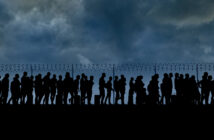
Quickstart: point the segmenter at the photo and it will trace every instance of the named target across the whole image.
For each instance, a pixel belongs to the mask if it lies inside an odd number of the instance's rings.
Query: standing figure
[[[173,79],[173,75],[171,72],[169,75],[168,81],[168,85],[166,97],[166,104],[170,104],[172,102],[171,98],[172,96],[173,86],[172,77]]]
[[[51,97],[51,103],[53,106],[54,102],[56,96],[57,82],[56,75],[54,74],[52,79],[50,81]]]
[[[200,93],[198,87],[198,85],[196,81],[195,76],[192,76],[190,79],[191,85],[190,83],[192,91],[191,98],[191,103],[195,105],[200,105]]]
[[[205,104],[208,105],[208,101],[210,89],[209,86],[208,74],[206,71],[202,77],[202,79],[199,83],[200,88],[201,86],[201,95],[202,93],[201,98],[201,103],[203,104],[204,99],[205,100]]]
[[[71,79],[70,75],[71,74],[67,72],[65,76],[64,83],[64,93],[63,100],[65,105],[67,105],[68,95],[70,92],[71,94],[73,80]]]
[[[121,74],[121,79],[119,81],[120,92],[121,98],[121,102],[123,106],[124,104],[124,99],[125,93],[126,79],[123,74],[122,76]]]
[[[105,78],[106,74],[104,72],[99,80],[99,84],[100,96],[101,104],[104,104],[105,92],[105,87],[106,83],[105,82]]]
[[[128,105],[133,105],[133,97],[135,90],[134,78],[132,76],[129,83],[129,94]]]
[[[86,90],[87,92],[86,88],[87,89],[86,85],[87,81],[87,76],[83,73],[81,79],[80,80],[80,84],[81,98],[81,104],[84,105],[85,103],[86,95]]]
[[[92,91],[94,83],[93,79],[94,81],[94,77],[92,76],[90,76],[90,79],[87,83],[87,88],[86,86],[87,90],[87,94],[88,104],[91,105]]]
[[[113,90],[112,85],[112,77],[109,77],[109,79],[107,83],[106,82],[107,95],[105,99],[105,104],[107,104],[107,99],[109,101],[109,105],[111,105],[111,91]]]
[[[43,102],[44,104],[48,105],[49,103],[50,89],[50,77],[51,73],[49,71],[47,74],[43,79],[43,90],[45,97],[45,98]]]
[[[3,104],[7,104],[8,95],[9,89],[9,74],[5,74],[5,76],[2,81],[2,102]]]
[[[28,93],[28,82],[29,80],[27,74],[28,76],[27,72],[24,72],[22,77],[21,80],[21,103],[24,104],[25,104],[25,99]]]
[[[33,102],[33,95],[34,81],[34,76],[30,76],[32,77],[28,78],[28,86],[27,99],[27,104],[31,104],[32,106]]]
[[[59,75],[59,80],[57,82],[57,91],[56,104],[62,105],[62,102],[64,90],[64,83],[62,79],[62,75]]]
[[[35,103],[36,105],[40,104],[43,97],[44,96],[42,88],[43,88],[43,85],[42,76],[43,75],[39,74],[36,76],[35,83]]]
[[[77,75],[76,78],[73,83],[73,95],[70,100],[72,105],[73,103],[74,105],[75,100],[78,96],[79,87],[80,75]]]
[[[116,93],[116,97],[115,104],[118,104],[118,100],[120,99],[120,88],[119,85],[120,87],[119,82],[118,78],[119,80],[118,76],[115,76],[114,83],[114,90]]]
[[[20,86],[21,84],[19,80],[19,76],[20,75],[16,74],[12,82],[11,83],[11,88],[10,86],[11,90],[11,97],[9,101],[8,100],[9,105],[12,100],[13,104],[13,105],[17,105],[18,104],[18,100],[20,95]]]
[[[150,102],[153,104],[159,104],[159,97],[160,97],[159,93],[159,89],[158,82],[159,84],[158,80],[159,76],[158,74],[154,74],[156,75],[152,76],[152,79],[149,84],[148,87],[149,94],[150,98]]]
[[[139,105],[146,104],[147,99],[145,98],[147,98],[146,95],[146,89],[144,87],[145,85],[142,80],[143,78],[143,76],[139,76],[136,78],[135,85],[136,99],[136,105]]]
[[[184,102],[184,98],[185,88],[185,84],[184,80],[185,82],[184,75],[182,74],[179,75],[178,85],[179,89],[177,90],[179,90],[178,101],[179,104],[183,104]]]
[[[163,102],[165,98],[166,103],[167,104],[169,103],[166,101],[167,99],[167,93],[168,95],[167,91],[168,93],[169,84],[169,80],[168,73],[167,75],[165,72],[164,77],[161,84],[161,92],[162,94],[160,103],[163,105],[164,103]]]
[[[0,75],[0,104],[2,100],[2,80]]]
[[[214,81],[213,79],[210,83],[209,87],[211,92],[211,103],[213,106],[214,102]]]
[[[179,77],[180,78],[178,73],[176,73],[175,76],[174,83],[176,92],[176,96],[180,96],[181,95],[180,92]]]

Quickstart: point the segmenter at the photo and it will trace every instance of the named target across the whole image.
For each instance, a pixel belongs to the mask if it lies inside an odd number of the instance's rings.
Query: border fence
[[[153,71],[154,73],[163,72],[168,72],[168,71],[172,72],[193,71],[197,72],[210,71],[214,71],[214,63],[163,63],[157,63],[159,64],[153,63],[155,64],[0,64],[0,72],[17,73],[27,71],[27,72],[31,72],[31,74],[40,72],[40,73],[49,71],[50,72],[70,72],[75,75],[75,72],[82,71],[93,71],[91,72],[100,71],[112,71],[118,72],[116,71],[123,72],[130,72],[128,73],[135,72],[142,72]]]
[[[156,74],[160,74],[159,83],[163,82],[162,81],[162,77],[164,73],[179,73],[183,74],[188,73],[196,76],[196,81],[201,80],[201,77],[204,72],[208,72],[210,75],[214,75],[214,63],[153,63],[147,64],[142,64],[0,64],[0,75],[3,77],[4,74],[9,73],[10,75],[10,80],[16,74],[20,74],[22,77],[22,73],[26,71],[30,75],[36,75],[40,73],[44,76],[47,72],[51,72],[51,74],[55,74],[64,76],[66,72],[70,72],[73,79],[78,75],[84,73],[88,76],[93,75],[95,84],[93,90],[93,95],[99,94],[99,89],[98,85],[99,83],[99,79],[102,73],[106,73],[106,82],[109,76],[115,77],[116,76],[125,75],[126,79],[127,87],[125,92],[128,93],[129,87],[128,89],[130,77],[134,77],[135,78],[140,75],[144,76],[143,82],[145,83],[145,87],[147,87],[152,75]],[[115,95],[114,93],[111,100],[114,100]],[[125,99],[127,102],[128,95],[126,94]],[[92,99],[92,103],[94,102]]]

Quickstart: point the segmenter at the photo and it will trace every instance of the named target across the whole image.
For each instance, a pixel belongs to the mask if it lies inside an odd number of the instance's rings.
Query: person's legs
[[[111,91],[109,94],[109,99],[108,97],[109,101],[109,105],[111,105]]]
[[[104,103],[107,104],[108,94],[107,95],[105,99]]]
[[[117,89],[116,92],[116,104],[118,104],[118,101],[120,97],[119,91]]]
[[[101,104],[104,104],[105,95],[105,91],[106,90],[102,89],[101,88],[100,93]]]
[[[43,93],[39,95],[39,104],[42,104],[43,96],[44,98],[44,93]]]
[[[3,104],[7,104],[8,94],[8,92],[6,90],[3,94]]]
[[[129,105],[133,105],[133,95],[130,94],[129,96],[128,103]]]
[[[88,104],[91,105],[92,92],[93,91],[88,91],[87,100],[88,98]]]
[[[124,104],[124,93],[121,93],[121,102],[123,106]]]
[[[210,104],[208,103],[209,99],[209,93],[206,93],[206,95],[205,99],[206,105]]]
[[[45,94],[45,104],[48,105],[49,103],[49,91],[47,90]]]
[[[51,103],[53,106],[54,97],[54,93],[51,93]]]

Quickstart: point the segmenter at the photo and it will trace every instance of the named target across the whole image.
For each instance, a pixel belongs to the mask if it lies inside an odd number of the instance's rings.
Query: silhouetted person
[[[92,76],[90,76],[90,80],[88,81],[87,82],[87,88],[86,86],[87,90],[87,94],[88,104],[91,105],[92,91],[94,83],[93,79],[94,81],[94,77]]]
[[[28,79],[27,93],[27,104],[31,104],[32,106],[33,102],[33,95],[34,81],[34,76],[30,76]]]
[[[210,90],[209,85],[208,77],[208,73],[206,71],[203,76],[201,82],[200,80],[199,84],[201,88],[201,102],[202,104],[205,99],[205,104],[208,105],[208,98]]]
[[[169,100],[167,100],[167,93],[168,95],[167,91],[168,93],[169,84],[170,80],[169,82],[169,75],[165,73],[164,76],[164,77],[161,84],[161,91],[162,95],[160,103],[163,104],[163,101],[165,98],[166,104],[169,104]]]
[[[113,90],[112,85],[112,77],[109,77],[109,79],[107,83],[106,82],[107,95],[105,99],[105,104],[107,104],[107,99],[109,103],[110,106],[111,104],[111,91]]]
[[[2,80],[0,75],[0,104],[1,102],[2,98],[1,100],[2,94]]]
[[[212,87],[212,77],[210,74],[208,77],[208,84],[207,82],[208,86],[208,90],[205,96],[205,102],[208,106],[209,102],[208,104],[209,100],[209,99]]]
[[[106,74],[104,72],[99,80],[99,84],[100,96],[101,104],[104,104],[105,92],[105,87],[106,83],[105,82],[105,78]]]
[[[133,105],[133,97],[135,90],[134,78],[132,76],[129,83],[129,96],[128,103],[129,105]]]
[[[180,88],[179,85],[180,87],[179,82],[179,78],[180,78],[178,73],[176,73],[175,76],[174,83],[177,97],[178,96],[182,95],[181,94],[180,92]]]
[[[75,104],[74,103],[75,98],[77,98],[79,89],[80,77],[80,75],[77,75],[76,78],[73,83],[73,95],[70,100],[71,100],[71,104]]]
[[[120,87],[119,80],[118,76],[115,76],[114,83],[114,90],[116,94],[116,97],[115,104],[118,104],[118,100],[120,99]]]
[[[189,105],[191,100],[191,91],[192,93],[191,88],[190,81],[189,76],[190,78],[189,74],[185,74],[185,78],[183,84],[183,99],[184,103]]]
[[[181,74],[179,75],[178,84],[178,89],[179,93],[178,91],[179,95],[178,93],[179,104],[183,104],[184,102],[184,92],[185,88],[184,84],[185,86],[184,78],[183,74]]]
[[[150,98],[150,102],[153,104],[159,104],[159,96],[160,98],[159,91],[159,84],[158,86],[159,80],[158,82],[159,75],[158,74],[154,74],[156,75],[152,76],[152,79],[149,84],[148,87],[149,94]]]
[[[5,74],[5,76],[2,81],[2,102],[3,104],[7,104],[8,95],[9,89],[9,74]]]
[[[10,86],[11,90],[11,97],[9,101],[8,100],[9,105],[12,100],[13,105],[14,105],[18,104],[18,100],[20,95],[20,86],[21,84],[19,80],[19,76],[20,75],[16,74],[12,82],[11,83],[11,88]]]
[[[210,83],[209,88],[210,86],[211,96],[211,103],[213,106],[214,102],[214,81],[213,79]]]
[[[169,74],[165,73],[164,76],[161,86],[161,89],[162,95],[160,103],[163,104],[163,103],[164,97],[167,105],[171,103],[171,99],[173,86],[172,80],[173,74],[171,73]]]
[[[50,90],[50,77],[51,73],[49,71],[47,74],[43,79],[43,88],[44,92],[43,90],[45,97],[45,98],[43,102],[44,104],[48,105],[49,104]]]
[[[80,84],[81,98],[81,104],[83,104],[84,106],[85,102],[87,89],[86,84],[87,84],[87,80],[88,80],[86,75],[84,74],[83,73],[80,80]]]
[[[195,76],[192,76],[190,79],[191,85],[190,83],[192,91],[191,98],[191,103],[197,105],[201,104],[200,103],[200,93],[198,87],[198,85],[196,81]]]
[[[35,104],[40,104],[43,97],[44,96],[43,91],[43,85],[42,76],[43,75],[39,74],[36,76],[35,83]]]
[[[59,80],[57,82],[57,91],[56,104],[62,105],[63,94],[64,90],[64,83],[62,79],[62,75],[59,75]]]
[[[28,93],[28,82],[29,80],[28,79],[27,72],[24,72],[22,77],[21,80],[21,95],[22,95],[21,99],[21,103],[24,104],[25,104],[25,99]]]
[[[121,101],[122,105],[124,105],[124,101],[125,91],[126,83],[126,79],[124,75],[121,75],[121,77],[119,81],[120,93],[121,97]]]
[[[139,76],[136,78],[135,85],[136,99],[136,105],[141,105],[146,103],[146,89],[144,87],[145,85],[142,80],[143,80],[143,76]]]
[[[173,88],[173,81],[172,83],[173,74],[171,73],[170,72],[169,77],[168,81],[169,79],[168,84],[167,92],[166,99],[166,103],[169,104],[171,103],[171,100]]]
[[[56,95],[57,85],[57,81],[55,73],[50,81],[51,97],[51,103],[53,106],[54,102]]]
[[[73,80],[70,76],[70,73],[67,72],[65,76],[64,83],[64,95],[63,100],[65,105],[67,105],[68,95],[69,93],[72,94],[72,88]]]

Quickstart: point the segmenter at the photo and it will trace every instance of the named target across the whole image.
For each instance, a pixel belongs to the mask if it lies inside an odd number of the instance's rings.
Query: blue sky
[[[214,48],[214,1],[212,0],[133,0],[0,0],[0,57],[1,63],[80,63],[84,64],[97,63],[127,63],[186,62],[213,62],[214,58],[213,54]]]

